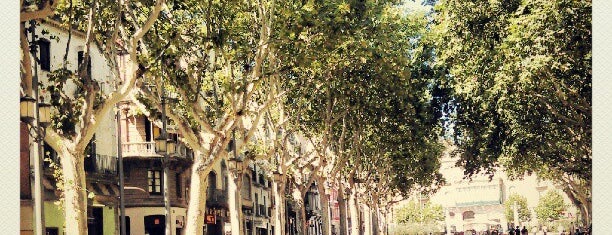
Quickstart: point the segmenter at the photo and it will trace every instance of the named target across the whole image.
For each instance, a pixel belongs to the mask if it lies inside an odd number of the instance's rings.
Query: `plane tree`
[[[514,177],[519,178],[528,173],[535,173],[558,184],[581,212],[584,224],[589,224],[591,216],[591,168],[592,154],[591,137],[592,123],[591,11],[591,1],[571,1],[561,0],[539,1],[503,1],[499,2],[483,1],[467,2],[448,0],[439,3],[436,8],[434,34],[438,65],[446,74],[439,77],[440,95],[452,104],[447,112],[453,125],[452,132],[461,158],[460,162],[469,176],[480,172],[493,173],[497,166],[502,166]]]
[[[129,16],[125,14],[130,3],[100,0],[88,1],[21,1],[21,48],[22,52],[21,63],[21,77],[22,95],[35,96],[36,90],[42,89],[44,97],[51,100],[54,111],[51,125],[47,127],[44,141],[59,154],[61,174],[60,181],[65,218],[66,223],[65,232],[69,234],[82,234],[87,232],[87,201],[84,166],[85,150],[102,122],[108,118],[117,103],[127,97],[133,89],[137,78],[148,68],[135,63],[129,73],[120,72],[119,58],[135,61],[142,52],[137,49],[138,45],[157,19],[165,0],[131,2],[148,11],[136,12]],[[38,39],[28,41],[26,26],[39,25],[44,21],[57,24],[68,33],[63,59],[61,66],[52,68],[44,80],[35,82],[32,71],[36,69],[31,63],[38,59],[31,49],[39,43]],[[73,36],[78,33],[84,35],[83,61],[76,70],[71,67],[68,57]],[[91,66],[90,56],[94,51],[104,57],[106,63],[102,68],[110,70],[111,74],[109,78],[91,76],[87,68]],[[46,35],[51,38],[59,35]]]

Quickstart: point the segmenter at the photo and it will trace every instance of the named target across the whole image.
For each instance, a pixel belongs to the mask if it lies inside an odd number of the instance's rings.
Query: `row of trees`
[[[176,102],[166,111],[170,120],[182,132],[182,140],[194,151],[186,234],[201,234],[208,173],[217,162],[228,155],[228,143],[235,135],[235,151],[246,154],[249,158],[267,160],[273,170],[283,176],[273,184],[279,202],[287,188],[301,206],[306,192],[314,182],[323,192],[328,185],[348,190],[351,218],[359,218],[359,205],[363,204],[370,214],[384,216],[394,196],[417,189],[432,190],[441,182],[437,159],[441,149],[433,130],[439,126],[429,101],[431,78],[419,75],[422,66],[411,66],[429,59],[427,54],[414,50],[418,43],[397,43],[417,40],[424,32],[427,21],[419,14],[407,14],[393,1],[362,2],[300,1],[278,4],[274,1],[104,1],[22,1],[22,30],[31,20],[58,20],[70,33],[77,30],[85,33],[85,59],[93,46],[104,55],[115,79],[116,89],[108,94],[101,92],[100,84],[86,72],[87,59],[75,73],[64,66],[50,72],[48,90],[58,111],[45,139],[61,158],[64,206],[66,221],[66,234],[83,234],[87,229],[84,160],[84,151],[103,117],[120,101],[133,96],[155,116],[160,112],[163,93],[173,94]],[[32,94],[30,44],[24,34],[22,38],[22,94]],[[241,213],[231,213],[232,234],[240,234]],[[230,179],[228,195],[234,195],[241,189]],[[71,94],[64,88],[75,83],[83,92]],[[325,220],[325,234],[332,234],[328,216]],[[283,224],[284,215],[275,214],[276,224]],[[305,230],[306,217],[302,209],[301,226]],[[127,59],[127,68],[122,68],[118,58]],[[282,213],[282,203],[277,203],[275,212]],[[230,197],[230,206],[238,205],[235,197]],[[324,211],[330,211],[323,196]],[[354,234],[362,228],[353,225]]]
[[[536,207],[534,208],[535,216],[540,223],[545,223],[548,221],[553,221],[563,219],[564,212],[566,212],[567,207],[561,194],[554,190],[550,190],[540,198]],[[506,202],[504,203],[506,219],[510,222],[517,224],[521,222],[526,222],[531,221],[532,215],[527,203],[527,199],[523,196],[516,194],[512,194]],[[516,210],[519,221],[515,221],[514,214],[515,210]]]
[[[67,234],[80,234],[86,231],[86,209],[84,151],[103,117],[120,101],[132,95],[156,116],[160,112],[163,93],[171,93],[177,102],[166,110],[170,120],[182,132],[182,140],[194,151],[186,234],[202,233],[207,176],[213,165],[228,155],[227,145],[234,135],[238,139],[235,150],[251,158],[269,161],[271,170],[283,175],[273,186],[275,197],[281,198],[288,189],[299,205],[314,181],[322,193],[327,185],[347,191],[349,208],[351,218],[359,218],[358,204],[362,204],[382,221],[397,195],[407,195],[412,191],[432,192],[444,181],[438,170],[441,151],[440,136],[446,133],[454,135],[464,167],[470,175],[502,165],[518,176],[530,171],[558,181],[586,218],[590,218],[590,80],[590,2],[550,1],[543,5],[518,0],[500,3],[481,2],[482,8],[456,1],[442,1],[434,13],[399,7],[401,1],[342,1],[311,0],[280,2],[274,0],[240,1],[145,0],[133,1],[89,0],[21,1],[21,27],[24,32],[27,22],[52,18],[65,26],[69,31],[78,30],[86,34],[85,59],[93,46],[103,54],[115,78],[116,89],[109,93],[101,92],[99,82],[87,75],[87,59],[75,73],[65,67],[52,71],[49,90],[57,113],[45,139],[60,155],[63,175],[66,221],[77,221],[66,225]],[[28,54],[31,46],[24,33],[21,38],[22,58],[22,94],[32,94],[32,59]],[[232,233],[239,234],[240,213],[231,213]],[[64,87],[72,81],[84,91],[75,95],[67,94]],[[283,225],[283,204],[278,202],[274,218]],[[230,179],[229,196],[241,189]],[[127,69],[122,69],[119,57],[129,60]],[[324,217],[326,234],[330,234],[329,217]],[[323,211],[330,210],[323,196]],[[276,234],[283,234],[282,226],[276,226]],[[305,226],[305,215],[301,214],[301,227]],[[359,233],[359,226],[352,226],[353,233]]]

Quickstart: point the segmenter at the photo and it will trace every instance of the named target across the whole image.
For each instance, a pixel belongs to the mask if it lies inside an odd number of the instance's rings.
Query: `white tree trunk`
[[[321,213],[323,226],[322,227],[322,234],[325,235],[331,235],[331,228],[330,211],[329,200],[328,196],[325,192],[324,181],[322,178],[319,178],[317,184],[318,189],[321,203]]]
[[[61,161],[63,172],[64,194],[64,206],[66,223],[65,224],[65,234],[72,235],[87,234],[87,205],[86,182],[84,167],[84,158],[83,154],[76,154],[64,153],[61,157]]]
[[[363,207],[364,209],[364,219],[363,217],[364,223],[364,235],[372,235],[372,220],[370,207],[366,204],[364,203]]]
[[[358,208],[357,197],[357,193],[355,188],[351,186],[351,192],[349,200],[349,206],[351,221],[351,231],[350,235],[360,235],[361,228],[360,227],[360,221]]]
[[[198,171],[198,167],[201,163],[201,157],[200,153],[196,151],[194,154],[195,158],[198,159],[192,166],[191,180],[190,185],[189,200],[187,212],[187,217],[185,227],[185,234],[194,235],[203,235],[204,218],[206,202],[206,191],[208,182],[207,177],[209,172],[202,171]]]
[[[241,218],[242,210],[240,204],[240,197],[237,185],[237,180],[235,180],[235,174],[231,171],[228,172],[229,177],[228,184],[228,201],[230,213],[231,233],[233,235],[238,235],[245,234],[241,227],[242,222]]]
[[[272,181],[273,187],[272,187],[275,204],[274,206],[275,208],[273,217],[274,219],[274,234],[278,235],[282,235],[286,234],[285,227],[285,199],[284,197],[285,185],[282,181],[280,182]]]

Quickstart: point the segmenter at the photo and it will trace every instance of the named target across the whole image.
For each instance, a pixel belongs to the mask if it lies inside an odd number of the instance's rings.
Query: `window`
[[[475,217],[475,213],[472,211],[466,211],[462,214],[463,216],[463,220],[470,219],[474,219]]]
[[[222,160],[221,165],[222,183],[221,181],[223,191],[227,191],[228,189],[228,176],[227,167],[225,163],[225,160]]]
[[[148,170],[148,187],[149,193],[154,194],[161,194],[161,182],[162,184],[161,178],[162,172],[159,170]]]
[[[217,177],[215,172],[213,171],[211,171],[208,176],[208,195],[210,195],[209,198],[212,198],[214,193],[217,188],[216,179]]]
[[[242,196],[243,199],[250,200],[251,198],[251,181],[248,174],[244,174],[243,178],[242,183],[243,184],[241,192]]]
[[[182,190],[181,177],[179,173],[177,173],[176,176],[176,190],[177,198],[182,198],[183,194],[182,196]]]
[[[83,59],[84,55],[84,51],[78,51],[77,57],[78,67],[79,68],[80,68],[84,61]],[[91,57],[88,57],[88,61],[89,61],[87,65],[87,69],[86,71],[88,76],[91,76],[91,63],[92,65]],[[78,70],[77,71],[78,73]]]
[[[45,71],[50,71],[50,43],[48,40],[44,39],[40,39],[38,42],[39,48],[39,57],[41,69]]]

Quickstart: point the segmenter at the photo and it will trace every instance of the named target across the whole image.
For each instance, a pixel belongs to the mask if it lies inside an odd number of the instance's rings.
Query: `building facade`
[[[120,120],[122,145],[121,147],[124,166],[126,229],[131,234],[165,234],[166,223],[164,197],[163,198],[164,181],[163,156],[156,153],[154,140],[161,134],[162,122],[142,115],[129,115],[130,104],[123,106]],[[192,151],[179,141],[179,135],[171,128],[167,128],[169,139],[176,140],[176,152],[169,156],[169,161],[165,163],[168,168],[168,189],[171,211],[170,216],[171,226],[170,230],[174,234],[181,234],[185,220],[189,191],[188,185],[193,155]]]
[[[109,113],[105,118],[99,120],[100,124],[87,148],[84,168],[86,172],[86,189],[90,197],[88,201],[88,234],[116,234],[118,218],[118,193],[117,174],[116,135],[113,114]],[[32,63],[41,84],[48,85],[48,77],[51,72],[64,66],[64,54],[67,58],[66,69],[76,72],[83,61],[85,42],[84,34],[73,30],[71,42],[67,51],[68,32],[57,23],[51,20],[41,22],[35,31],[38,36],[37,63]],[[29,134],[28,126],[21,122],[20,176],[21,184],[20,191],[20,210],[21,234],[33,234],[33,186],[34,181],[33,169],[34,157],[38,156],[37,146]],[[65,221],[62,208],[56,204],[60,196],[54,175],[56,169],[59,165],[59,160],[55,151],[45,144],[43,156],[44,160],[43,186],[44,196],[45,227],[48,234],[63,234]],[[99,82],[101,91],[107,93],[112,91],[114,78],[112,73],[100,51],[95,47],[90,47],[90,62],[87,71],[93,79]],[[65,88],[66,94],[74,94],[80,91],[70,80]],[[42,88],[40,94],[48,103],[51,98]]]

